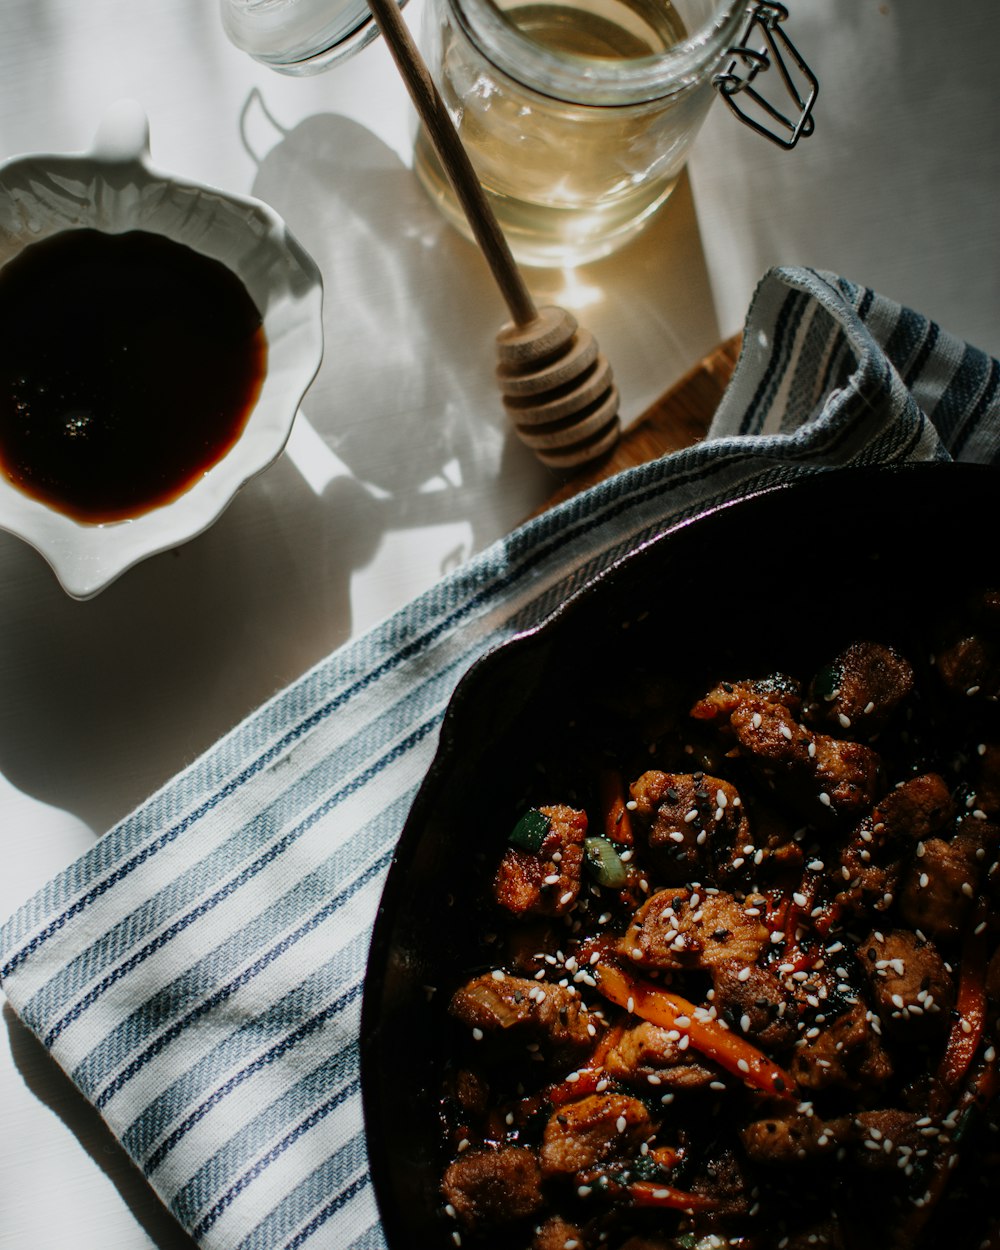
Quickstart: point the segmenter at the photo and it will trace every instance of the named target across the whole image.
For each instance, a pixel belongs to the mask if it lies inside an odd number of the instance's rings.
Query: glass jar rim
[[[506,15],[495,0],[449,0],[462,32],[495,67],[532,91],[570,103],[612,106],[649,102],[679,92],[702,80],[705,69],[719,59],[732,43],[749,8],[748,0],[727,0],[718,4],[715,13],[683,41],[665,52],[626,60],[601,58],[570,52],[556,53],[522,32]]]

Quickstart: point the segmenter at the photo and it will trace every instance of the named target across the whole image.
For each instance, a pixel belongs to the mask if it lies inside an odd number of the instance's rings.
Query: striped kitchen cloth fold
[[[444,710],[457,681],[483,652],[538,621],[622,553],[680,520],[746,492],[837,467],[932,459],[1000,461],[1000,364],[919,315],[841,278],[804,269],[778,269],[765,276],[750,307],[739,364],[704,443],[612,478],[533,520],[480,554],[366,635],[342,647],[247,719],[21,907],[0,931],[0,977],[9,1002],[103,1117],[177,1219],[206,1250],[374,1250],[384,1245],[367,1167],[359,1087],[358,1026],[368,942],[383,880],[412,798],[432,758]]]

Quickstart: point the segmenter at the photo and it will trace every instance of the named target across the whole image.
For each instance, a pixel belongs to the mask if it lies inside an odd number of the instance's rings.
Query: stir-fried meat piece
[[[856,1160],[862,1167],[875,1170],[898,1168],[904,1165],[900,1161],[915,1161],[915,1155],[926,1148],[927,1140],[921,1133],[921,1117],[914,1113],[895,1108],[881,1110],[862,1111],[854,1119],[858,1137]]]
[[[705,893],[678,888],[659,891],[648,899],[635,915],[623,941],[622,951],[635,962],[661,968],[711,968],[733,961],[746,965],[755,963],[770,938],[758,915],[749,915],[744,905],[725,892]]]
[[[542,985],[535,981],[493,972],[474,978],[454,994],[449,1007],[450,1013],[469,1028],[502,1035],[520,1041],[541,1041],[553,1057],[571,1057],[591,1048],[594,1043],[598,1023],[571,988],[549,983]]]
[[[766,967],[731,962],[718,965],[713,970],[714,1005],[718,1013],[731,1027],[745,1034],[769,1050],[782,1047],[794,1040],[797,1030],[797,1013],[793,999],[773,971]]]
[[[954,805],[946,782],[938,774],[925,774],[909,780],[887,793],[860,823],[841,853],[841,873],[847,884],[837,895],[838,904],[849,909],[871,906],[884,911],[895,899],[904,865],[904,856],[908,856],[914,845],[944,827],[954,816]]]
[[[959,696],[995,700],[1000,697],[1000,591],[989,589],[966,607],[966,619],[952,629],[950,639],[939,649],[935,659],[935,665],[945,686]]]
[[[698,878],[710,864],[732,858],[747,841],[749,826],[738,792],[731,783],[702,773],[687,774],[669,773],[652,770],[645,773],[629,788],[636,807],[632,817],[644,832],[651,862],[664,882],[683,882]]]
[[[954,1000],[954,986],[943,959],[932,944],[907,930],[899,929],[887,932],[872,931],[859,946],[862,964],[869,978],[875,1004],[884,1025],[891,1029],[907,1026],[921,1030],[946,1026]]]
[[[695,719],[724,722],[732,712],[745,703],[764,702],[783,706],[797,716],[801,710],[802,699],[800,682],[784,674],[774,674],[765,678],[721,682],[698,701],[692,709],[691,714]]]
[[[625,1030],[609,1051],[605,1058],[604,1067],[609,1076],[621,1081],[640,1084],[648,1090],[650,1084],[673,1089],[691,1089],[705,1087],[720,1076],[718,1068],[709,1064],[688,1048],[681,1049],[675,1036],[671,1037],[671,1031],[647,1022],[643,1022],[633,1028]]]
[[[550,1118],[544,1131],[540,1153],[542,1172],[545,1177],[580,1172],[610,1159],[627,1157],[637,1152],[640,1146],[655,1130],[646,1106],[638,1099],[614,1092],[590,1095],[577,1101],[562,1105]]]
[[[586,1244],[579,1226],[567,1221],[559,1215],[555,1215],[544,1222],[535,1232],[530,1250],[585,1250]]]
[[[947,784],[941,776],[935,773],[926,773],[910,779],[886,793],[874,809],[873,820],[876,833],[884,832],[888,837],[908,838],[913,842],[919,842],[944,828],[955,815],[955,806]]]
[[[843,1116],[824,1122],[819,1116],[794,1112],[752,1121],[739,1134],[748,1156],[756,1162],[773,1165],[786,1165],[813,1159],[818,1156],[834,1154],[856,1139],[858,1131],[851,1116]]]
[[[959,819],[956,835],[949,840],[939,837],[931,838],[920,845],[903,878],[899,900],[900,915],[907,925],[941,941],[953,940],[961,933],[986,869],[991,862],[989,854],[996,844],[1000,829],[989,822],[967,815]]]
[[[474,1115],[486,1115],[490,1104],[490,1086],[483,1076],[468,1068],[462,1068],[457,1071],[449,1082],[447,1091],[464,1110]]]
[[[978,781],[976,793],[976,800],[980,809],[993,818],[1000,816],[1000,743],[982,743],[977,752],[978,772]]]
[[[695,1177],[691,1184],[692,1191],[710,1198],[714,1204],[712,1219],[720,1219],[747,1214],[753,1201],[748,1191],[749,1187],[740,1161],[732,1149],[725,1148],[708,1160],[702,1174]]]
[[[580,889],[583,848],[588,826],[586,813],[564,805],[541,807],[539,811],[549,820],[549,828],[537,853],[514,846],[508,846],[495,874],[494,895],[500,905],[516,915],[560,916],[571,910],[576,902]]]
[[[872,807],[881,779],[881,758],[866,745],[814,732],[802,725],[787,701],[779,701],[764,683],[738,683],[714,690],[691,709],[693,718],[718,721],[720,727],[735,738],[737,752],[759,775],[764,784],[778,791],[789,804],[814,821],[825,815],[856,816]]]
[[[508,1147],[496,1150],[471,1150],[459,1156],[446,1170],[443,1180],[443,1191],[446,1200],[454,1210],[457,1218],[468,1228],[507,1222],[530,1216],[541,1208],[543,1200],[539,1164],[533,1151],[523,1147]]]
[[[914,673],[909,661],[893,647],[869,641],[858,641],[849,646],[815,676],[810,685],[804,711],[806,722],[818,728],[828,728],[835,734],[845,733],[852,738],[867,739],[884,728],[896,710],[913,689]]]
[[[822,1090],[836,1085],[853,1089],[863,1086],[877,1087],[892,1076],[892,1062],[871,1022],[871,1013],[860,1003],[855,1003],[831,1022],[825,1023],[814,1038],[805,1038],[795,1051],[791,1063],[791,1074],[799,1085],[807,1089]]]

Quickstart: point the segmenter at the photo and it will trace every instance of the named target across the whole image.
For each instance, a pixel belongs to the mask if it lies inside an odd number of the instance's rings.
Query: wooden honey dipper
[[[619,397],[610,366],[590,332],[580,327],[572,314],[557,306],[536,307],[452,120],[403,19],[396,0],[369,0],[369,7],[386,42],[512,317],[499,331],[497,376],[504,406],[521,440],[550,468],[573,469],[589,463],[608,452],[620,438]]]

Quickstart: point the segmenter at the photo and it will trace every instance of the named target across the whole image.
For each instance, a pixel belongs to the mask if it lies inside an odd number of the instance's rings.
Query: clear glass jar
[[[747,3],[701,0],[427,0],[421,39],[423,53],[515,256],[524,264],[568,266],[605,256],[636,235],[671,193],[715,93],[712,80],[747,15]],[[425,132],[419,132],[414,167],[429,194],[456,227],[468,234],[465,219]]]

